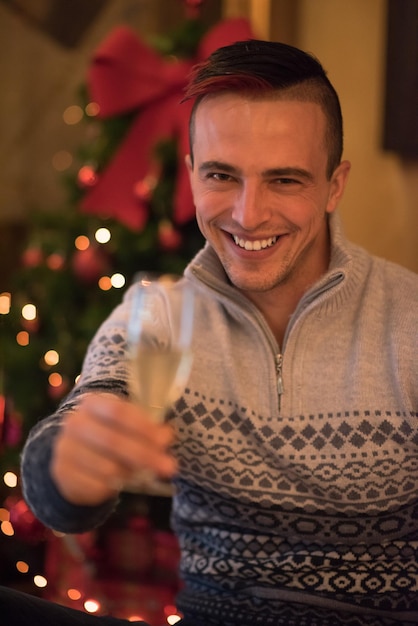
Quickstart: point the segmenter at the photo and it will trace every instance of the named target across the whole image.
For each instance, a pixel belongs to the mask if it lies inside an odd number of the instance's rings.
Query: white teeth
[[[245,240],[234,235],[233,236],[234,242],[240,247],[246,250],[251,251],[256,251],[270,247],[275,244],[277,240],[277,236],[271,237],[266,239],[258,240],[253,241]]]

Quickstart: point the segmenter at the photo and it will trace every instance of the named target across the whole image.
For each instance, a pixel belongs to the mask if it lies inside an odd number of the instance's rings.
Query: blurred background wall
[[[63,150],[71,152],[80,142],[82,128],[63,123],[63,112],[76,101],[78,88],[83,84],[92,53],[104,37],[116,24],[127,23],[145,37],[166,32],[184,16],[181,0],[97,0],[64,2],[60,0],[0,0],[0,11],[0,291],[7,286],[7,279],[17,262],[19,246],[34,207],[59,210],[65,191],[54,166],[54,155]],[[417,212],[418,190],[418,159],[404,157],[383,149],[386,63],[389,0],[231,0],[206,0],[203,4],[203,14],[209,23],[228,16],[245,16],[251,18],[256,34],[262,38],[285,41],[311,52],[320,59],[340,94],[345,122],[345,157],[353,163],[351,178],[341,209],[347,233],[351,238],[373,252],[418,271],[418,221]],[[397,0],[400,5],[411,0]]]

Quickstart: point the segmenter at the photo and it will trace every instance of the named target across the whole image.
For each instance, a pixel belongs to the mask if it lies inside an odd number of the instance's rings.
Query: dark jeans
[[[133,622],[108,616],[96,616],[56,604],[15,590],[0,586],[0,626],[126,626],[136,624],[143,626],[150,626],[144,622]]]

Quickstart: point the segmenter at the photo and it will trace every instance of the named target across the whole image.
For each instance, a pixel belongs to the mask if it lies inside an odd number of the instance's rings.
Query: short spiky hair
[[[195,111],[203,98],[225,91],[244,94],[255,99],[269,97],[319,103],[327,119],[326,142],[328,150],[328,160],[327,175],[329,179],[341,160],[343,148],[343,124],[340,104],[338,96],[319,61],[314,57],[293,46],[277,42],[252,40],[238,42],[218,49],[209,56],[207,60],[195,66],[183,99],[196,98],[190,120],[190,143],[191,151],[194,132]]]

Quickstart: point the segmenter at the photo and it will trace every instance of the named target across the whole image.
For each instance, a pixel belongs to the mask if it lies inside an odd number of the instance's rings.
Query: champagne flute
[[[187,382],[192,362],[191,345],[193,330],[194,298],[192,289],[185,279],[173,274],[160,274],[147,272],[139,274],[133,290],[127,333],[130,367],[130,394],[133,401],[146,409],[154,422],[163,422],[168,409],[181,393]],[[159,495],[172,495],[171,483],[155,476],[148,469],[138,473],[124,486],[124,490]]]

